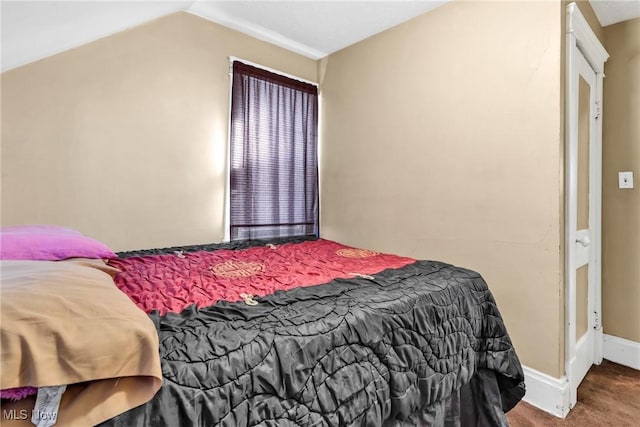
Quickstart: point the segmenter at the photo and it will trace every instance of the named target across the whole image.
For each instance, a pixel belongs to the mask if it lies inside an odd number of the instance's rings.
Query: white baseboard
[[[566,376],[555,378],[527,366],[523,366],[526,388],[526,394],[522,400],[557,417],[565,418],[570,411],[570,393],[569,382]],[[603,338],[604,342],[603,351],[604,358],[613,362],[636,369],[640,370],[640,343],[605,334]]]
[[[604,334],[603,356],[604,358],[613,362],[639,370],[640,370],[640,343],[617,337],[610,335]]]
[[[531,368],[523,366],[525,377],[526,393],[523,400],[530,404],[551,414],[557,417],[565,418],[570,409],[570,393],[568,380],[565,375],[561,378],[555,378]]]

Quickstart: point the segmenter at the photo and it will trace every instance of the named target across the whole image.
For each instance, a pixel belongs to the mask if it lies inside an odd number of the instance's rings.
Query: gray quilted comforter
[[[164,384],[153,400],[107,422],[103,426],[409,426],[417,425],[476,426],[506,425],[505,413],[524,396],[523,371],[493,297],[480,275],[473,271],[434,261],[418,261],[398,269],[388,269],[370,277],[334,280],[330,283],[280,292],[261,298],[259,305],[219,302],[207,308],[190,307],[179,314],[151,315],[158,327]]]

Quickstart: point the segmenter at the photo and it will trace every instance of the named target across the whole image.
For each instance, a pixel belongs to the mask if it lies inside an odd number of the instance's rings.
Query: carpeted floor
[[[593,366],[578,389],[578,401],[576,405],[564,420],[555,417],[522,401],[507,414],[510,427],[553,427],[557,426],[568,427],[640,427],[640,371],[605,360],[600,366]]]

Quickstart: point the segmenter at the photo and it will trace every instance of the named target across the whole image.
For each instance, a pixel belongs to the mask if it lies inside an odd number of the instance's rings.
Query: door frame
[[[595,85],[595,98],[596,116],[591,118],[590,132],[595,140],[595,148],[590,143],[590,174],[595,176],[590,181],[590,193],[593,197],[590,201],[590,229],[593,228],[593,269],[589,278],[591,291],[587,293],[593,300],[594,320],[588,323],[594,328],[594,360],[598,365],[602,359],[603,336],[601,320],[601,247],[602,171],[602,92],[604,73],[604,64],[609,56],[575,3],[567,5],[566,60],[566,73],[565,174],[565,366],[565,374],[569,381],[570,407],[576,405],[578,382],[572,376],[571,364],[576,358],[576,279],[575,256],[577,235],[575,220],[577,192],[577,170],[579,70],[582,55],[596,74]]]

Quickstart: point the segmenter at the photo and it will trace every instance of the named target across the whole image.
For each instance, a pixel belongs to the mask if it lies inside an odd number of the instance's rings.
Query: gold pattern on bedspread
[[[229,260],[221,263],[216,264],[208,268],[216,275],[229,278],[244,278],[253,276],[264,272],[264,264],[256,262],[250,262]]]
[[[369,250],[365,249],[353,248],[344,248],[346,249],[341,249],[336,252],[336,254],[342,257],[349,258],[366,258],[379,255],[379,252]]]

